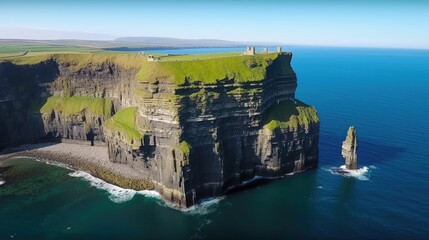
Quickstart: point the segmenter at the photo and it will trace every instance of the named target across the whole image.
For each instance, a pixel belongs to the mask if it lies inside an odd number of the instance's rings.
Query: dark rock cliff
[[[152,180],[157,191],[169,202],[180,207],[190,207],[205,198],[219,196],[228,192],[231,188],[255,177],[276,177],[318,166],[319,121],[315,109],[295,99],[297,79],[290,65],[292,55],[288,53],[268,55],[264,57],[243,57],[213,60],[170,63],[158,65],[137,59],[108,59],[98,56],[60,56],[47,59],[37,64],[17,65],[7,62],[0,63],[0,108],[2,112],[0,119],[1,147],[55,138],[65,138],[85,140],[91,137],[107,143],[110,161],[127,164],[141,172],[142,176]],[[227,77],[212,79],[212,75]],[[201,81],[200,77],[206,77],[205,81]],[[129,65],[123,61],[134,62]]]
[[[291,54],[283,53],[266,69],[266,78],[256,81],[237,81],[233,78],[208,84],[200,81],[189,81],[177,86],[166,80],[164,76],[153,81],[141,82],[136,85],[135,103],[138,107],[133,126],[142,133],[141,139],[125,138],[123,132],[113,129],[105,130],[111,160],[132,165],[154,181],[156,188],[166,200],[180,207],[190,207],[205,198],[220,196],[233,187],[257,176],[264,177],[278,177],[289,173],[298,172],[317,166],[318,160],[319,123],[315,109],[294,99],[297,85],[296,74],[292,71],[277,71],[290,68]],[[284,116],[276,116],[275,112],[285,112]]]
[[[97,62],[90,58],[83,56],[85,64],[73,60],[82,57],[72,55],[64,60],[64,56],[59,56],[49,56],[39,62],[28,64],[15,64],[7,61],[0,63],[0,137],[0,149],[24,143],[30,143],[43,140],[50,141],[63,138],[68,139],[86,140],[91,139],[104,141],[103,123],[108,118],[119,108],[132,105],[132,92],[136,71],[132,68],[124,68],[107,59]],[[106,111],[91,111],[85,104],[91,102],[100,103],[106,105]],[[47,106],[51,103],[56,106]],[[80,108],[75,106],[81,104]]]
[[[0,137],[0,149],[18,144],[32,142],[45,136],[41,114],[39,110],[49,95],[46,86],[53,82],[58,77],[59,73],[58,64],[54,61],[49,60],[33,65],[17,65],[7,62],[0,64]]]

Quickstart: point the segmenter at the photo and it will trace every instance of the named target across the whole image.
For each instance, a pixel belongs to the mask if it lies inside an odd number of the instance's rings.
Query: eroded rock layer
[[[319,121],[315,109],[294,98],[297,85],[296,76],[290,65],[292,53],[229,57],[205,60],[161,62],[146,62],[144,58],[135,55],[108,57],[110,55],[55,56],[30,64],[0,63],[0,106],[4,113],[0,117],[2,140],[0,147],[54,137],[85,140],[93,139],[107,142],[110,161],[127,164],[136,169],[146,178],[152,180],[156,190],[169,202],[180,207],[190,207],[205,198],[220,196],[233,187],[255,177],[276,177],[318,166]],[[23,109],[26,117],[15,120],[14,112]],[[29,102],[40,103],[33,108],[25,107]],[[13,89],[8,92],[1,89]],[[19,112],[16,116],[24,116]]]
[[[356,132],[354,126],[350,126],[352,127],[349,127],[345,141],[343,141],[342,148],[342,155],[345,160],[345,164],[346,168],[350,170],[354,170],[358,169],[358,163],[357,165],[358,160],[357,155],[357,148],[358,146]]]
[[[295,92],[297,85],[296,76],[290,66],[291,54],[284,53],[277,56],[265,70],[265,78],[251,81],[241,81],[232,77],[215,82],[211,81],[196,81],[190,77],[178,86],[168,81],[169,76],[155,74],[145,81],[141,81],[137,84],[135,97],[137,110],[133,127],[142,134],[141,140],[124,136],[124,131],[119,131],[120,127],[106,130],[109,134],[107,138],[111,160],[130,164],[155,181],[157,190],[169,201],[181,207],[188,207],[197,203],[202,199],[222,195],[229,189],[257,176],[266,177],[275,177],[317,166],[318,158],[319,122],[316,111],[312,108],[295,99]],[[160,69],[151,68],[155,72]]]
[[[0,149],[6,147],[24,143],[29,143],[45,139],[50,141],[54,138],[60,138],[83,140],[91,139],[104,141],[103,122],[123,106],[131,106],[133,97],[132,91],[136,73],[141,64],[141,60],[128,57],[135,60],[135,65],[127,66],[118,63],[118,57],[112,57],[101,55],[70,54],[68,55],[51,55],[33,59],[33,57],[24,58],[16,63],[7,61],[0,63],[0,108],[1,112],[0,119]]]

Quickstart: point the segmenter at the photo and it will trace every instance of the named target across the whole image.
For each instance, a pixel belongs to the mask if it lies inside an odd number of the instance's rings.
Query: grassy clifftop
[[[104,65],[102,64],[115,65],[119,66],[124,69],[132,69],[139,70],[146,61],[146,57],[135,53],[126,53],[104,52],[99,52],[95,53],[47,53],[35,55],[29,55],[14,57],[0,59],[0,61],[9,61],[15,64],[20,65],[28,65],[37,64],[43,61],[49,60],[51,59],[55,61],[59,64],[67,66],[72,70],[77,71],[84,68],[89,68]]]
[[[241,82],[260,81],[264,79],[268,76],[273,77],[289,74],[295,74],[290,66],[291,54],[285,54],[271,53],[249,56],[245,55],[210,59],[203,60],[187,61],[148,62],[141,68],[136,77],[139,82],[153,82],[162,80],[172,82],[179,86],[183,85],[187,82],[191,83],[193,82],[200,81],[205,84],[215,84],[220,80],[233,79],[237,82]]]
[[[53,60],[58,64],[67,67],[70,71],[78,72],[83,69],[99,68],[101,66],[117,66],[123,69],[138,71],[136,78],[138,82],[147,82],[166,81],[174,83],[179,86],[188,82],[190,83],[199,81],[205,84],[215,84],[221,80],[232,79],[237,82],[243,82],[260,81],[266,78],[295,74],[290,65],[291,57],[291,53],[277,53],[259,54],[250,56],[246,55],[238,55],[238,53],[210,54],[205,54],[202,60],[197,60],[199,55],[194,55],[175,57],[165,57],[166,61],[152,62],[147,62],[147,56],[134,53],[119,53],[107,52],[85,53],[52,53],[20,56],[0,59],[0,61],[9,61],[18,65],[30,65],[37,64],[44,61]]]

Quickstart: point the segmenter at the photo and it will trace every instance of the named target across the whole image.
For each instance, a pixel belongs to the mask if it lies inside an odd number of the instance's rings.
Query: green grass
[[[260,81],[266,78],[268,67],[279,59],[283,64],[279,63],[270,68],[272,72],[269,76],[274,77],[286,73],[294,73],[290,66],[290,55],[280,55],[276,53],[265,54],[250,56],[245,55],[194,61],[174,61],[148,62],[141,68],[136,77],[138,81],[143,82],[169,81],[179,86],[183,85],[187,82],[191,83],[199,80],[205,84],[215,84],[220,80],[233,79],[237,82],[241,82]],[[284,65],[285,61],[288,64]],[[275,68],[282,68],[280,70]]]
[[[125,69],[133,69],[137,70],[141,68],[143,63],[146,62],[146,56],[131,52],[116,52],[93,49],[68,47],[60,48],[44,48],[40,47],[39,50],[45,50],[47,51],[32,52],[30,51],[14,52],[9,47],[10,53],[2,52],[0,47],[0,62],[5,61],[9,61],[18,65],[27,65],[36,64],[47,60],[52,59],[61,64],[67,65],[72,70],[77,71],[84,68],[90,68],[95,66],[99,66],[103,64],[115,65]]]
[[[84,54],[55,54],[51,57],[61,64],[68,64],[72,70],[77,70],[85,68],[90,68],[96,66],[100,66],[104,64],[114,65],[119,66],[124,69],[139,69],[142,65],[145,60],[145,58],[141,55],[130,53],[132,54],[113,54],[101,52],[102,53]]]
[[[191,99],[199,101],[205,101],[208,99],[215,99],[219,98],[220,94],[220,93],[209,91],[204,90],[206,89],[200,89],[199,91],[192,93],[189,96]]]
[[[11,61],[15,61],[19,64],[34,64],[39,62],[50,58],[50,55],[59,53],[64,54],[80,54],[96,52],[100,51],[100,50],[93,48],[74,46],[59,45],[45,44],[6,44],[4,45],[0,45],[0,62],[8,60]]]
[[[138,146],[143,135],[136,129],[136,119],[137,107],[131,107],[125,108],[120,110],[112,117],[105,122],[104,128],[115,130],[119,132],[124,135],[131,145]]]
[[[239,87],[235,89],[227,92],[228,95],[252,95],[260,93],[262,93],[263,90],[260,88],[244,89]]]
[[[25,52],[32,52],[36,53],[40,52],[44,53],[49,52],[90,52],[95,50],[97,49],[92,48],[73,46],[60,45],[46,44],[47,45],[41,44],[8,44],[0,47],[0,54],[3,53],[13,54]]]
[[[298,101],[287,100],[274,105],[267,109],[263,114],[263,123],[264,127],[272,131],[276,129],[282,129],[292,131],[296,129],[300,126],[308,129],[311,123],[318,123],[319,119],[315,108]]]
[[[190,144],[185,141],[181,141],[179,145],[179,149],[184,155],[189,157],[190,152],[191,148]]]
[[[162,62],[163,61],[183,61],[202,60],[213,59],[218,58],[229,57],[238,56],[242,55],[242,53],[236,52],[232,52],[228,53],[221,53],[201,54],[190,54],[174,56],[161,55],[159,56]]]
[[[80,96],[64,97],[54,96],[49,98],[45,104],[44,104],[40,110],[40,112],[45,113],[51,113],[54,109],[61,112],[66,115],[73,115],[78,114],[86,110],[96,116],[103,116],[110,117],[112,110],[112,103],[110,99],[107,99],[95,97],[88,97]]]

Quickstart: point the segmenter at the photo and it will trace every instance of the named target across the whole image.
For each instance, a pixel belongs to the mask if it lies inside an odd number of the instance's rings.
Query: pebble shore
[[[87,172],[96,177],[123,188],[138,190],[152,190],[154,187],[153,183],[149,180],[145,178],[135,169],[125,164],[115,163],[109,162],[107,147],[103,145],[90,146],[87,142],[79,142],[78,141],[71,143],[49,143],[22,145],[20,147],[9,149],[4,153],[0,155],[0,161],[7,159],[21,157],[29,157],[39,159],[39,160],[50,161],[66,164],[70,168]]]

